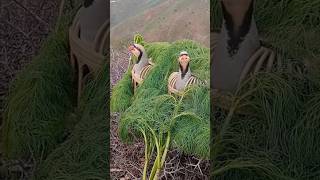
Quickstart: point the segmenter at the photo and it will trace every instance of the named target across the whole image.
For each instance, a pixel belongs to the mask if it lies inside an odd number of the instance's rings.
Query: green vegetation
[[[318,10],[320,6],[319,1],[282,0],[278,1],[256,0],[255,18],[264,44],[273,48],[277,53],[277,57],[282,65],[270,73],[261,73],[249,78],[232,97],[233,101],[229,110],[222,110],[213,103],[211,126],[212,130],[211,163],[212,178],[216,180],[243,179],[249,180],[264,179],[276,179],[315,180],[320,178],[320,152],[319,148],[320,143],[319,118],[319,79],[320,72],[318,62],[320,55],[319,49],[320,31],[320,14]],[[211,15],[213,22],[212,30],[218,30],[221,25],[221,11],[219,1],[210,1],[213,3]],[[243,114],[236,113],[239,108],[249,110],[249,113]]]
[[[112,95],[110,104],[110,108],[112,112],[123,112],[131,105],[133,96],[133,88],[131,82],[131,70],[128,70],[123,77],[115,86],[112,91]],[[158,57],[161,53],[162,52],[166,50],[169,45],[169,43],[161,42],[162,43],[157,42],[156,43],[152,43],[146,44],[146,50],[147,52],[149,57],[152,57],[152,62],[157,62]]]
[[[74,82],[73,71],[69,63],[68,32],[68,28],[76,12],[80,6],[80,2],[73,2],[74,9],[67,2],[63,15],[57,23],[57,30],[51,34],[43,46],[38,56],[17,76],[16,80],[12,83],[6,107],[6,112],[4,118],[4,125],[2,131],[2,148],[5,156],[12,160],[17,160],[34,159],[33,175],[32,179],[105,179],[109,177],[109,123],[107,119],[108,115],[109,81],[109,66],[107,63],[101,68],[96,77],[87,81],[81,99],[79,106],[76,105],[76,88]]]
[[[255,179],[259,178],[266,179],[318,179],[320,170],[316,165],[320,163],[319,150],[320,140],[318,139],[319,133],[317,129],[319,126],[317,106],[318,102],[316,102],[317,96],[313,94],[320,91],[319,87],[297,72],[284,73],[276,72],[272,73],[262,73],[249,80],[238,92],[234,97],[234,102],[229,111],[222,111],[215,107],[212,114],[217,114],[213,120],[213,126],[217,128],[213,135],[214,141],[211,151],[211,156],[213,161],[212,168],[212,173],[216,179]],[[234,113],[236,109],[242,107],[251,110],[251,113],[244,115]],[[255,88],[249,88],[252,84]]]
[[[65,120],[67,112],[71,111],[74,99],[72,81],[72,71],[68,63],[68,49],[66,28],[61,28],[56,32],[52,33],[40,51],[40,54],[19,74],[14,82],[12,82],[6,107],[4,118],[4,125],[2,130],[3,148],[7,157],[16,159],[26,157],[32,155],[36,160],[40,160],[46,157],[58,144],[62,142],[65,135],[64,129],[66,124]],[[61,27],[68,23],[67,19],[62,19],[60,23]]]
[[[109,158],[108,154],[109,144],[109,124],[107,120],[108,106],[108,98],[107,87],[109,87],[109,78],[108,65],[107,63],[97,76],[97,78],[89,82],[84,91],[80,104],[79,121],[69,136],[67,140],[60,145],[40,164],[35,174],[34,179],[44,180],[45,179],[106,179],[109,175]]]
[[[135,136],[143,138],[145,142],[145,165],[143,178],[146,179],[148,168],[153,152],[156,152],[156,157],[149,176],[150,179],[157,178],[166,157],[167,150],[172,146],[179,148],[183,152],[196,155],[203,158],[209,158],[209,135],[210,137],[209,110],[210,106],[209,101],[209,85],[203,86],[195,86],[190,88],[180,97],[171,96],[167,94],[167,81],[170,74],[175,71],[178,71],[178,63],[177,59],[180,51],[187,50],[191,58],[190,64],[192,72],[197,75],[200,79],[209,80],[209,50],[190,40],[182,40],[171,44],[167,43],[146,43],[145,47],[149,56],[153,59],[155,65],[141,86],[138,87],[136,94],[132,95],[125,94],[129,91],[123,87],[131,88],[130,83],[130,75],[126,74],[124,78],[117,83],[112,92],[111,107],[118,107],[111,110],[122,112],[119,128],[120,137],[128,143]],[[117,102],[117,106],[112,104]]]
[[[145,45],[144,42],[144,40],[141,34],[135,34],[134,37],[134,43],[139,44],[143,46]]]

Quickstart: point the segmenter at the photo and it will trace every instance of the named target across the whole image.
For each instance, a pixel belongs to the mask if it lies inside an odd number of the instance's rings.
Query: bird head
[[[140,59],[145,50],[144,51],[144,47],[139,44],[132,44],[134,45],[130,45],[128,49],[130,53],[139,58]]]
[[[180,65],[185,68],[189,64],[190,58],[187,52],[186,51],[182,51],[182,53],[181,51],[178,59]]]

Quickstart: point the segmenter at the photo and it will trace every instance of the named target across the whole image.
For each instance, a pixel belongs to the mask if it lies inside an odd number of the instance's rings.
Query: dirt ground
[[[142,171],[144,163],[144,145],[142,141],[137,140],[131,144],[125,144],[119,139],[118,132],[118,126],[120,115],[119,113],[113,113],[110,117],[110,147],[111,159],[110,166],[111,178],[116,180],[137,179],[141,179]],[[176,149],[171,149],[168,153],[164,168],[161,175],[161,179],[190,180],[204,180],[209,179],[209,161],[199,159],[193,156],[188,156],[180,152]],[[110,77],[112,87],[120,80],[123,74],[127,69],[129,55],[124,51],[120,51],[111,49],[111,61],[110,68],[111,72]],[[125,46],[123,49],[126,50]]]

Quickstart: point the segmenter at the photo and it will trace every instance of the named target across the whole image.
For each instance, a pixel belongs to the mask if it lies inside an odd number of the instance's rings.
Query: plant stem
[[[157,165],[158,167],[158,162],[157,164],[159,157],[160,159],[159,153],[161,152],[157,151],[157,155],[154,163],[150,174],[149,180],[153,180],[155,175],[158,168]]]
[[[146,135],[144,131],[141,131],[143,135],[145,143],[145,159],[143,173],[143,178],[141,179],[146,180],[147,176],[147,169],[149,160],[148,149],[148,143]]]
[[[167,153],[169,148],[170,140],[170,131],[169,131],[167,136],[165,145],[163,151],[161,159],[160,164],[157,168],[155,175],[153,179],[154,180],[158,180],[160,172],[162,168],[166,158]]]
[[[157,151],[157,155],[153,166],[151,171],[149,179],[151,179],[152,180],[155,174],[157,169],[160,164],[159,161],[160,163],[161,152],[160,145],[156,135],[153,129],[149,126],[148,127],[150,130],[152,134],[155,141]]]
[[[164,151],[162,157],[160,167],[162,167],[165,161],[168,150],[169,148],[171,135],[169,130],[167,137]]]

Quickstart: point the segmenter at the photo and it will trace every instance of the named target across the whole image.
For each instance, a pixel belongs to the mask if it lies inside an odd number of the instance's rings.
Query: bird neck
[[[140,50],[139,49],[140,53],[138,57],[137,63],[135,63],[141,65],[142,64],[146,64],[148,62],[148,58],[145,52],[144,52]]]
[[[137,74],[140,74],[141,70],[149,63],[148,60],[146,53],[143,53],[145,52],[139,50],[140,52],[140,53],[138,57],[138,59],[134,67],[135,67],[135,70]]]
[[[179,66],[179,72],[181,79],[189,78],[191,75],[191,71],[189,66],[189,62],[188,64],[184,66],[179,63],[180,68]]]
[[[252,0],[223,0],[222,2],[223,16],[223,26],[222,31],[226,31],[228,36],[228,43],[227,41],[228,49],[228,53],[232,56],[236,54],[239,49],[239,46],[249,32],[251,28],[256,28],[253,16],[254,1]]]

